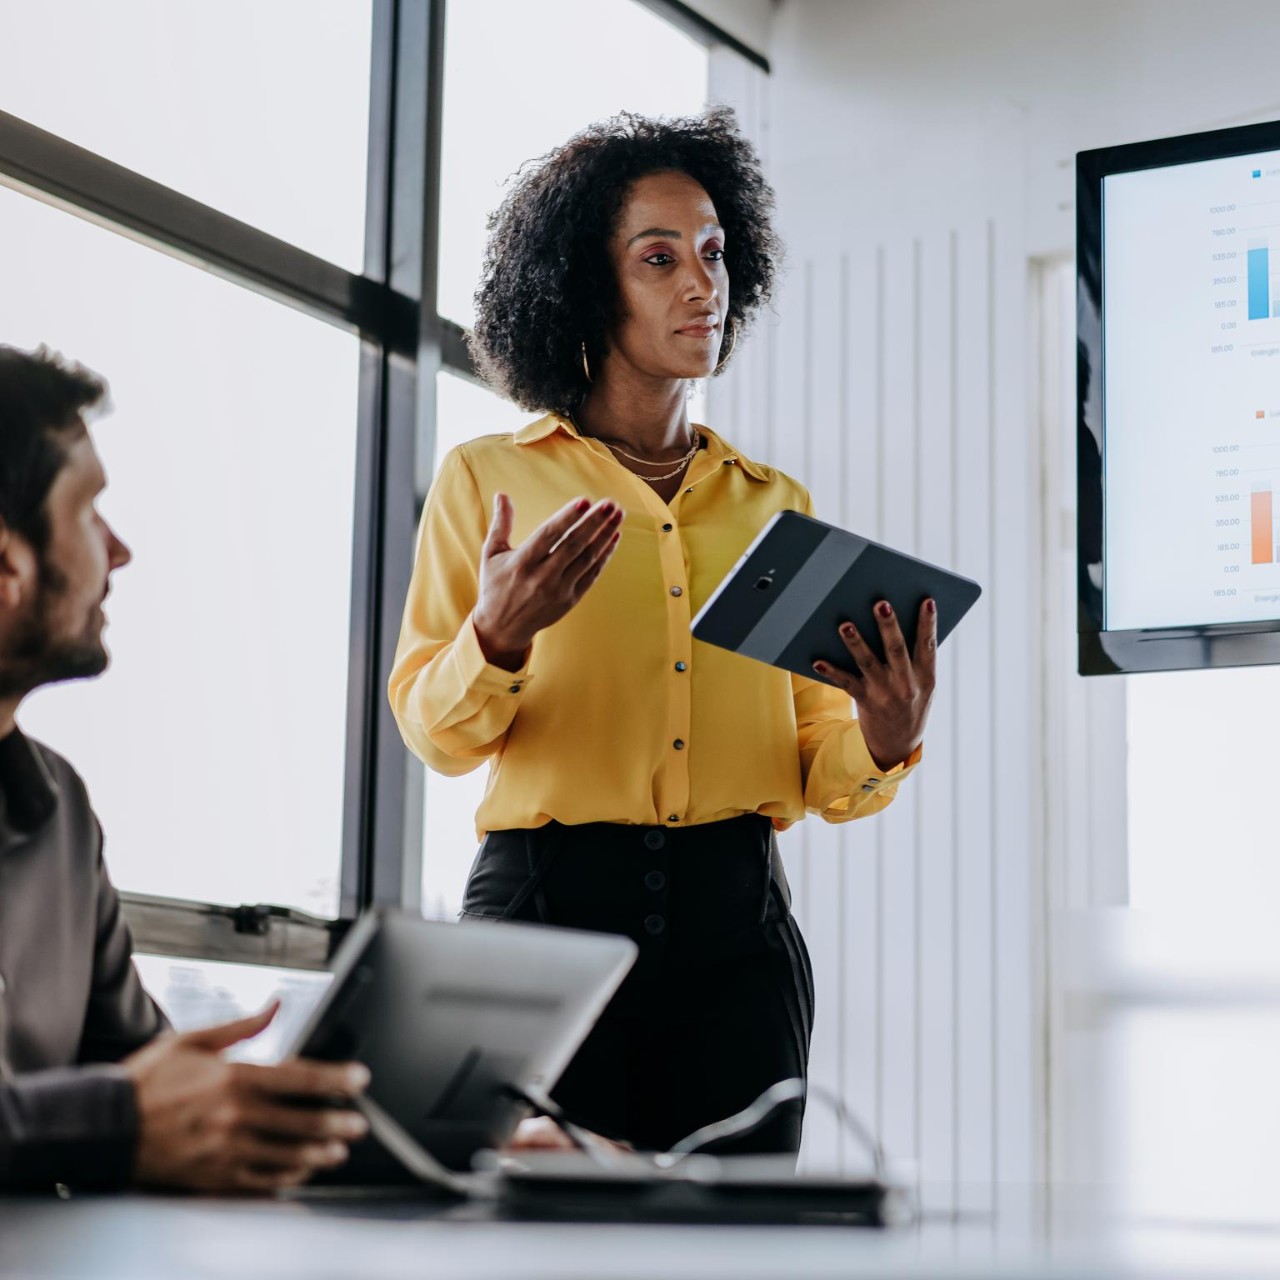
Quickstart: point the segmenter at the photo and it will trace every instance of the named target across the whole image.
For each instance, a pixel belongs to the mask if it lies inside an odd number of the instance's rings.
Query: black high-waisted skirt
[[[806,947],[790,912],[790,898],[770,820],[755,814],[681,829],[602,823],[489,832],[467,880],[463,919],[514,920],[624,934],[640,946],[637,962],[552,1094],[572,1120],[644,1150],[665,1150],[695,1130],[742,1110],[779,1079],[806,1076],[814,1007],[812,972]],[[710,1149],[725,1153],[795,1153],[799,1146],[804,1104],[795,1102],[782,1105],[767,1124],[739,1139]]]

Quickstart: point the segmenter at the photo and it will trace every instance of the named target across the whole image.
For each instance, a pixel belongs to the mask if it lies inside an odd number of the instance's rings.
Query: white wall
[[[788,841],[787,854],[822,987],[813,1074],[874,1123],[892,1153],[916,1159],[931,1204],[975,1209],[1001,1203],[1003,1185],[1088,1169],[1068,1151],[1071,1123],[1059,1105],[1050,1142],[1048,1065],[1063,1062],[1061,1043],[1045,1058],[1058,982],[1047,961],[1061,913],[1123,902],[1123,684],[1075,679],[1071,646],[1060,644],[1063,573],[1070,573],[1072,446],[1055,406],[1069,401],[1069,366],[1042,395],[1037,261],[1073,251],[1075,150],[1280,116],[1280,83],[1271,75],[1280,41],[1280,6],[1255,0],[1071,0],[783,0],[771,27],[772,77],[764,91],[726,73],[712,83],[729,101],[747,101],[776,188],[791,261],[775,318],[748,345],[749,359],[712,389],[712,421],[810,484],[821,514],[977,576],[987,590],[975,613],[942,651],[941,680],[922,768],[885,816],[840,830],[809,820]],[[838,1138],[815,1114],[806,1140],[812,1159],[839,1153]]]

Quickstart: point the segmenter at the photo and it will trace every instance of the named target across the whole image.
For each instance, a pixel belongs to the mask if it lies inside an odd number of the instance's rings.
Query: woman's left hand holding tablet
[[[859,720],[868,749],[878,768],[886,771],[904,762],[921,743],[935,685],[937,640],[937,616],[935,602],[927,599],[921,606],[914,654],[910,653],[896,617],[887,601],[878,602],[875,612],[887,660],[880,661],[851,622],[841,625],[840,637],[857,665],[859,674],[816,661],[814,670],[849,693],[857,704]]]

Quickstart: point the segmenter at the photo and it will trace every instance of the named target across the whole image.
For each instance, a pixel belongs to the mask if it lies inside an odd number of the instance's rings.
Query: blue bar
[[[1248,248],[1247,255],[1248,300],[1248,320],[1268,318],[1270,314],[1269,301],[1269,247]]]

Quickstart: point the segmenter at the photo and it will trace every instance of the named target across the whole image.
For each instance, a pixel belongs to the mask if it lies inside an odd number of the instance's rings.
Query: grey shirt
[[[49,1189],[56,1183],[99,1188],[121,1186],[130,1178],[137,1133],[134,1088],[117,1063],[168,1026],[162,1014],[143,988],[132,962],[131,938],[102,859],[102,834],[81,779],[64,759],[15,730],[0,740],[0,1189]]]

